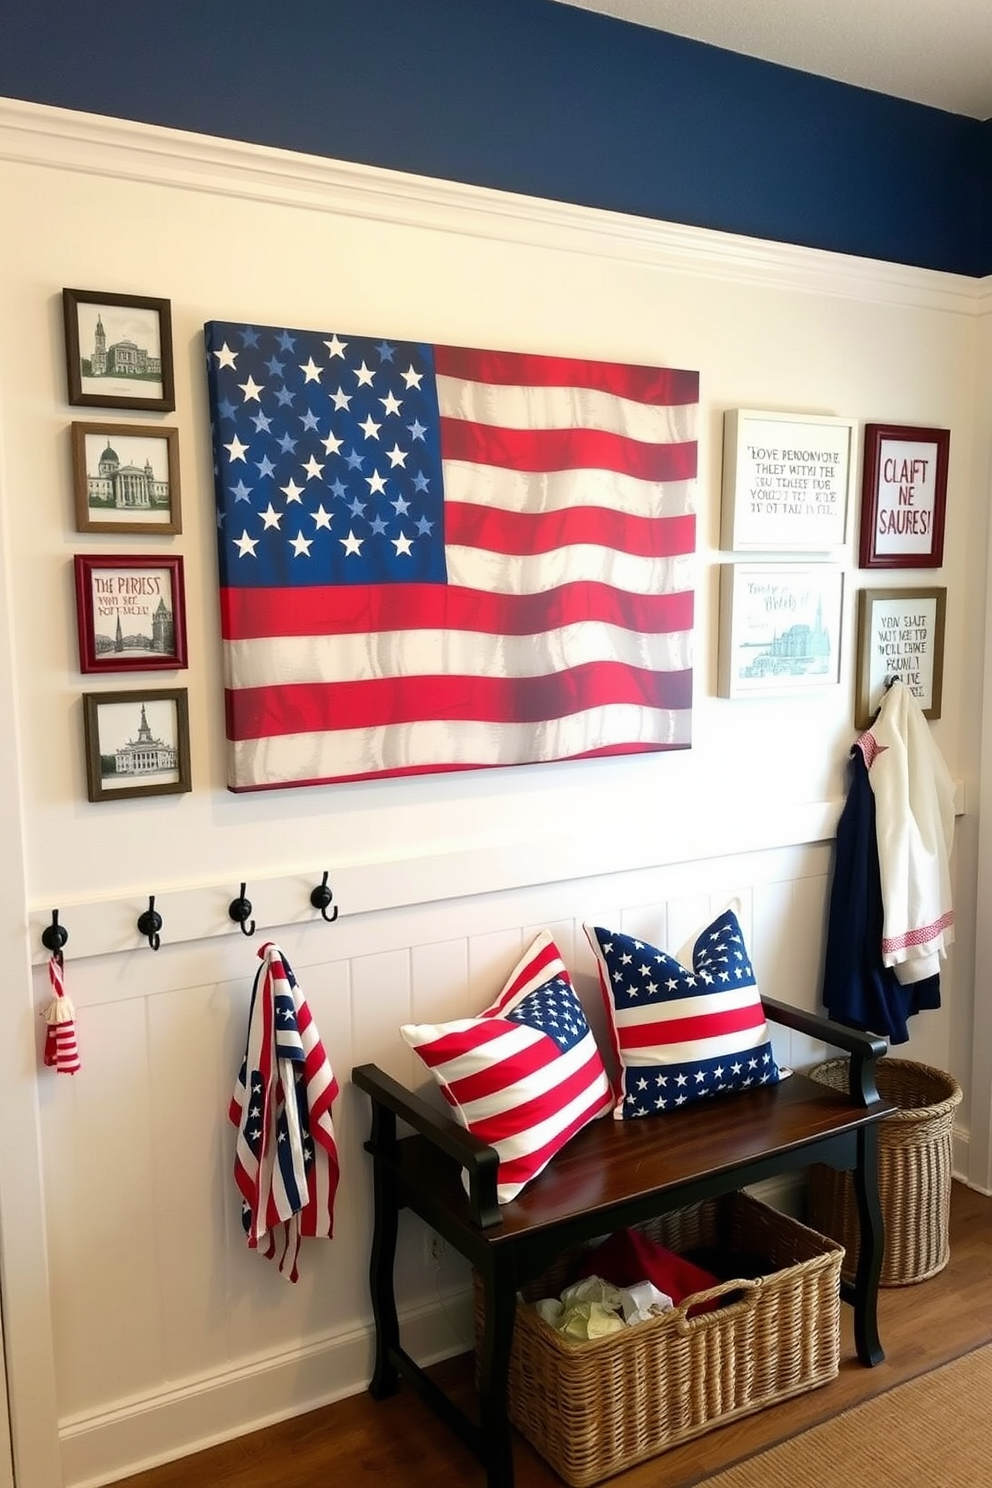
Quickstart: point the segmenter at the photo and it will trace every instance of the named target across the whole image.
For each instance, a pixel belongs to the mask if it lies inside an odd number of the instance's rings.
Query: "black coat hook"
[[[242,933],[249,937],[254,935],[256,926],[253,918],[250,924],[246,929],[246,923],[252,912],[252,903],[245,897],[246,885],[243,881],[240,887],[240,896],[230,902],[229,909],[229,915],[232,920],[239,923]]]
[[[68,931],[59,924],[59,910],[55,908],[52,912],[52,923],[45,928],[41,935],[41,941],[45,948],[55,955],[60,965],[64,962],[62,949],[68,939]]]
[[[162,927],[162,916],[155,909],[155,895],[150,895],[148,909],[141,914],[136,923],[136,927],[140,934],[147,937],[150,947],[156,952],[161,944],[159,932]]]
[[[321,885],[314,887],[310,895],[310,902],[316,908],[320,909],[323,919],[329,923],[334,922],[338,916],[338,906],[334,907],[333,914],[328,914],[327,911],[333,900],[333,893],[328,884],[328,872],[324,871]]]

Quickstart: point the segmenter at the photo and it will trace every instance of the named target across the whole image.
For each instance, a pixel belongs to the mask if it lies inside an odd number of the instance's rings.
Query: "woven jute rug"
[[[706,1480],[702,1488],[849,1488],[861,1482],[879,1488],[973,1488],[992,1483],[992,1345],[987,1345],[934,1371],[903,1384],[836,1417]]]

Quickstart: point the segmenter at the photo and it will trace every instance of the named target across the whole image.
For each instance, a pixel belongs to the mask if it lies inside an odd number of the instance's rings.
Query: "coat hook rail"
[[[150,895],[148,909],[141,914],[136,923],[136,927],[140,934],[147,937],[150,947],[156,952],[159,948],[161,943],[159,933],[163,925],[162,917],[155,909],[155,895]]]
[[[325,871],[320,885],[313,888],[310,895],[310,903],[321,911],[322,918],[329,923],[333,923],[338,918],[339,908],[335,904],[332,915],[327,912],[333,901],[333,893],[328,884],[328,872]]]
[[[52,911],[52,922],[44,929],[41,935],[41,940],[44,947],[56,956],[58,962],[61,966],[64,960],[63,953],[63,948],[68,939],[68,931],[59,922],[59,912],[57,908]]]
[[[254,935],[256,927],[255,920],[251,919],[250,926],[247,922],[252,913],[252,902],[246,898],[246,883],[242,882],[240,886],[240,896],[230,902],[229,909],[229,915],[232,920],[239,924],[242,932],[247,937]]]

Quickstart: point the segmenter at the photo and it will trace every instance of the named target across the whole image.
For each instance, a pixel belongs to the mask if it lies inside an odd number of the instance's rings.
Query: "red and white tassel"
[[[49,960],[49,976],[55,997],[43,1014],[47,1025],[44,1054],[44,1064],[55,1069],[57,1073],[75,1074],[81,1067],[75,1028],[75,1010],[64,989],[64,972],[61,957],[53,953]]]

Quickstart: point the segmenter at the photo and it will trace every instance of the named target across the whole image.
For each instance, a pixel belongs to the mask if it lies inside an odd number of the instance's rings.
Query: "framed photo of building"
[[[873,424],[865,425],[859,566],[868,569],[938,568],[942,567],[950,434],[949,429]]]
[[[187,663],[183,559],[179,556],[152,558],[141,556],[75,555],[74,567],[80,670],[85,673],[183,669]]]
[[[887,686],[896,679],[910,689],[928,720],[941,717],[946,587],[930,588],[863,589],[859,591],[855,713],[855,726],[861,729],[869,728],[874,719]]]
[[[823,564],[725,564],[721,566],[718,695],[731,698],[777,694],[796,694],[839,684],[844,571],[838,566]]]
[[[842,548],[846,541],[851,500],[855,445],[855,420],[836,416],[735,409],[725,411],[721,511],[721,547],[729,551],[776,553],[828,553]]]
[[[62,290],[69,403],[76,406],[110,407],[171,412],[175,407],[170,301],[164,299],[66,288]]]
[[[177,428],[151,426],[75,422],[71,426],[73,477],[77,531],[140,535],[153,534],[173,535],[182,532]]]
[[[94,802],[191,791],[190,753],[187,693],[185,689],[142,690],[82,695],[88,800]]]

